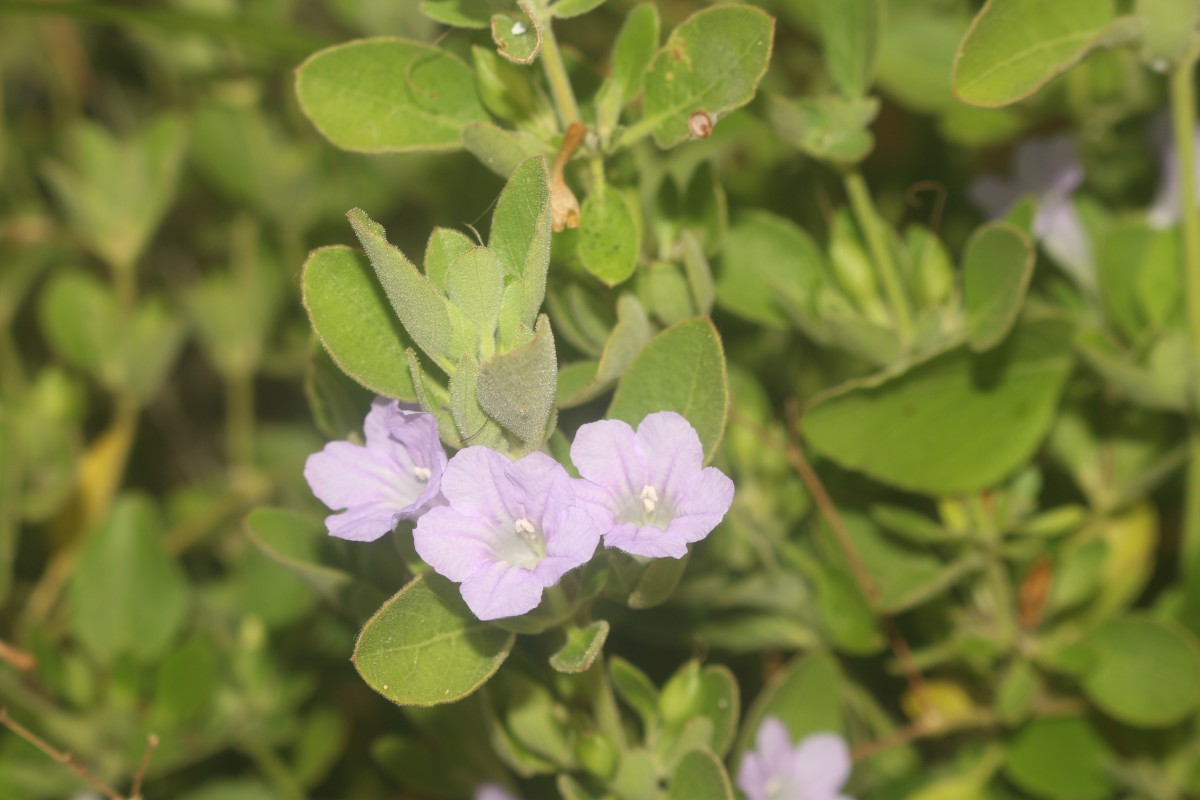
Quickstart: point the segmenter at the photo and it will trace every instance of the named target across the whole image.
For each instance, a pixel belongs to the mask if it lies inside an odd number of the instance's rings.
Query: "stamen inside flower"
[[[412,470],[414,477],[421,482],[427,482],[432,478],[432,473],[429,468],[420,466],[414,466]]]
[[[515,535],[499,536],[491,549],[498,559],[514,565],[530,569],[536,567],[546,556],[546,544],[544,535],[531,520],[522,517],[515,520],[512,531]]]
[[[656,509],[659,499],[656,489],[651,485],[645,485],[641,492],[640,497],[644,511],[647,516],[652,515]]]

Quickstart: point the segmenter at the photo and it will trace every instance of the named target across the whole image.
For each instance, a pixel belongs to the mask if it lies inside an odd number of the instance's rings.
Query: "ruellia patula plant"
[[[749,800],[1190,800],[1200,793],[1200,133],[1196,116],[1200,0],[182,0],[114,3],[0,2],[0,680],[0,799]]]

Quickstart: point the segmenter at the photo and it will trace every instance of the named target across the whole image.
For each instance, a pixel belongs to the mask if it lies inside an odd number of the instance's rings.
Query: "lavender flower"
[[[332,509],[346,509],[325,519],[330,535],[353,541],[372,541],[391,531],[399,521],[415,519],[440,501],[440,481],[448,459],[438,439],[436,421],[432,415],[400,406],[396,401],[377,397],[364,422],[365,446],[346,441],[330,442],[322,451],[309,456],[303,473],[315,496]]]
[[[732,481],[715,467],[703,468],[703,451],[698,435],[687,420],[675,412],[657,412],[644,417],[636,432],[623,421],[603,420],[580,427],[571,446],[571,458],[583,478],[590,483],[581,490],[581,500],[590,507],[600,523],[606,545],[638,556],[682,558],[687,552],[687,544],[705,538],[722,519],[732,503],[734,488]]]
[[[1014,176],[1009,180],[991,174],[978,180],[968,190],[972,201],[992,219],[1002,217],[1011,206],[1024,197],[1033,196],[1038,204],[1032,228],[1034,236],[1060,265],[1082,286],[1090,290],[1095,284],[1091,244],[1071,197],[1083,181],[1083,171],[1074,141],[1068,135],[1028,139],[1017,148]]]
[[[417,553],[439,573],[461,585],[461,596],[479,619],[488,620],[524,614],[539,605],[544,588],[554,585],[566,572],[589,561],[600,539],[600,529],[584,508],[576,504],[575,487],[583,482],[571,479],[564,468],[548,456],[536,452],[512,462],[496,451],[475,445],[458,452],[447,465],[440,485],[449,505],[435,508],[420,519],[413,533]]]
[[[851,773],[851,759],[845,740],[834,734],[817,734],[807,737],[793,747],[787,728],[779,718],[771,716],[764,719],[757,732],[756,750],[745,753],[737,777],[737,784],[749,800],[851,800],[840,792]]]
[[[495,783],[486,783],[476,788],[473,796],[473,800],[520,800]]]

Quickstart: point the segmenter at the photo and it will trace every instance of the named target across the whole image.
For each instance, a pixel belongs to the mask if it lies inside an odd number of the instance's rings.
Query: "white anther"
[[[432,473],[430,469],[422,466],[414,466],[412,471],[414,476],[421,482],[427,482],[432,478]]]
[[[526,32],[526,27],[523,23],[518,21],[512,25],[511,33],[516,36],[520,36]]]
[[[528,540],[536,534],[536,528],[530,521],[524,518],[520,518],[515,521],[515,529],[524,539]]]
[[[648,515],[654,513],[659,499],[656,489],[651,485],[645,485],[640,495],[644,511]]]

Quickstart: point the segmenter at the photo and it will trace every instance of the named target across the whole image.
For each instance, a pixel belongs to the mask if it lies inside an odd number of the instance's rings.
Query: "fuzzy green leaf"
[[[582,205],[578,254],[585,268],[609,287],[627,280],[636,269],[640,246],[640,226],[626,194],[606,186],[599,186],[587,197]]]
[[[674,30],[654,59],[645,78],[644,118],[639,125],[650,127],[659,146],[668,149],[694,136],[691,128],[704,126],[691,124],[693,115],[706,115],[710,126],[724,115],[747,104],[753,97],[770,59],[774,32],[774,19],[760,9],[745,5],[716,5],[695,13]]]
[[[551,232],[551,215],[549,177],[544,158],[539,156],[524,161],[512,175],[498,199],[488,243],[508,276],[520,279],[523,289],[521,321],[532,329],[545,295],[546,277],[550,260]]]
[[[314,250],[305,263],[301,281],[303,302],[314,330],[332,359],[350,377],[374,393],[410,402],[417,399],[404,355],[411,343],[388,303],[388,299],[365,257],[348,247],[336,246]]]
[[[487,120],[487,114],[480,103],[470,68],[454,55],[430,45],[402,39],[381,37],[354,41],[320,51],[301,64],[296,73],[296,91],[302,110],[322,135],[342,149],[360,152],[432,152],[458,149],[462,146],[461,129],[469,122]]]
[[[534,338],[521,347],[493,358],[483,364],[480,370],[478,382],[478,403],[489,416],[515,435],[531,450],[540,446],[550,433],[549,426],[553,410],[557,381],[557,362],[553,335],[548,319],[543,315],[538,321]]]
[[[880,0],[820,0],[818,11],[826,65],[833,80],[842,94],[851,98],[861,97],[871,85],[882,25],[884,9]]]
[[[514,634],[475,618],[460,597],[455,587],[439,576],[426,572],[415,578],[384,604],[364,626],[355,645],[353,661],[360,674],[370,687],[394,703],[406,706],[429,706],[454,702],[472,693],[491,677],[507,657],[515,640]]]

